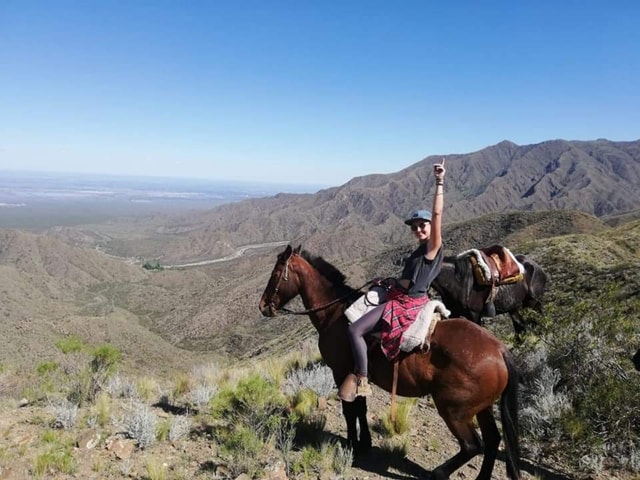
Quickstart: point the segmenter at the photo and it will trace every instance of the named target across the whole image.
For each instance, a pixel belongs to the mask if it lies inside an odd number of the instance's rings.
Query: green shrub
[[[63,354],[74,353],[79,352],[84,348],[84,344],[80,338],[74,335],[70,335],[54,343],[56,346]]]
[[[242,473],[248,474],[251,478],[256,478],[261,471],[259,457],[263,447],[263,442],[256,432],[244,425],[235,425],[233,429],[225,435],[221,444],[221,452],[232,459],[231,465],[233,465],[232,472],[233,477],[237,477]]]
[[[566,252],[560,252],[555,263],[546,262],[553,275],[554,283],[545,303],[545,312],[534,334],[517,351],[524,379],[522,410],[524,446],[533,457],[543,457],[551,453],[573,467],[595,471],[604,463],[628,468],[639,463],[634,461],[640,442],[640,382],[629,380],[638,373],[633,371],[630,358],[639,345],[640,303],[637,293],[640,283],[637,277],[637,265],[605,266],[600,269],[585,263],[567,264]]]
[[[93,372],[105,372],[110,375],[114,372],[121,359],[122,354],[118,348],[108,344],[98,347],[93,353],[93,358],[91,364]]]
[[[51,430],[44,431],[42,439],[45,444],[44,451],[35,456],[33,467],[33,472],[38,478],[51,472],[56,472],[64,474],[73,474],[76,468],[73,453],[73,443]]]
[[[143,264],[143,268],[147,270],[157,271],[161,271],[164,269],[163,267],[158,260],[150,260],[152,261],[148,261]]]
[[[59,368],[59,364],[55,362],[51,361],[47,361],[49,362],[43,362],[39,364],[36,368],[36,372],[41,376],[49,375],[51,373],[55,371]]]
[[[407,398],[397,400],[395,418],[392,420],[390,409],[381,419],[381,429],[384,435],[388,437],[392,437],[396,435],[401,435],[409,431],[410,423],[410,414],[413,406],[417,403],[417,399],[413,398]]]
[[[212,400],[211,412],[215,417],[224,418],[230,421],[241,421],[248,424],[256,431],[264,430],[266,420],[274,413],[282,411],[286,404],[286,399],[274,384],[257,374],[251,374],[245,378],[239,381],[235,387],[228,386],[221,389]]]

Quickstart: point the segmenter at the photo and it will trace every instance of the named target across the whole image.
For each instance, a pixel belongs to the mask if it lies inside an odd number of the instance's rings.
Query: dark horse
[[[441,272],[431,285],[441,297],[443,302],[451,311],[453,316],[463,316],[480,325],[486,301],[491,293],[491,286],[478,284],[475,280],[471,263],[468,255],[445,257]],[[525,323],[520,312],[521,308],[532,308],[542,315],[542,299],[548,277],[539,265],[524,255],[515,255],[516,259],[524,266],[525,270],[523,280],[515,283],[498,286],[493,301],[496,314],[509,313],[511,317],[515,333],[518,338],[525,330]]]
[[[483,452],[484,456],[477,480],[487,480],[491,477],[500,441],[500,435],[493,413],[493,404],[500,398],[500,411],[505,443],[507,474],[511,480],[519,479],[518,401],[517,397],[518,377],[514,364],[506,347],[487,330],[465,319],[450,319],[439,323],[432,338],[430,350],[401,355],[398,367],[397,394],[407,397],[421,397],[430,394],[440,415],[460,445],[460,451],[433,471],[433,478],[445,479],[476,455]],[[260,301],[259,308],[263,315],[271,317],[295,296],[300,295],[306,310],[298,313],[308,314],[319,335],[319,349],[323,359],[332,370],[336,385],[341,385],[346,376],[353,371],[353,359],[347,336],[348,325],[344,313],[346,306],[358,295],[358,291],[346,285],[344,275],[324,260],[289,246],[278,257],[269,281]],[[347,440],[357,453],[371,448],[371,438],[366,417],[366,398],[358,397],[351,403],[343,401],[342,406],[347,425]],[[371,381],[390,393],[392,387],[393,365],[387,360],[379,347],[369,351],[369,369]],[[475,416],[482,435],[481,439],[474,426]]]
[[[635,354],[632,358],[633,363],[636,370],[640,371],[640,349],[638,349]]]

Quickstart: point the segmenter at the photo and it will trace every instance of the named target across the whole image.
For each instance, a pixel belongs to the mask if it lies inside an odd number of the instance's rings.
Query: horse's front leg
[[[348,444],[356,455],[367,452],[371,449],[372,441],[367,419],[367,406],[365,397],[356,397],[355,401],[351,402],[342,401],[343,412],[347,425],[347,440]]]
[[[343,414],[345,418],[347,426],[347,441],[350,448],[351,448],[355,453],[358,449],[357,420],[358,418],[355,406],[355,402],[350,402],[342,401],[342,408]]]
[[[372,441],[367,418],[367,408],[366,397],[357,397],[354,403],[356,407],[357,416],[359,423],[360,431],[358,447],[358,453],[364,453],[369,451],[372,446]]]

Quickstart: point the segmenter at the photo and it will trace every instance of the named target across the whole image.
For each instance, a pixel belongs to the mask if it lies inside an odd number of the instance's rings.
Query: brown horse
[[[518,378],[513,362],[505,346],[487,330],[465,319],[451,319],[439,323],[432,338],[430,351],[401,355],[398,368],[397,394],[413,398],[431,395],[439,413],[460,445],[460,451],[433,471],[433,478],[444,479],[479,453],[483,453],[484,457],[477,480],[490,479],[494,466],[500,441],[500,435],[493,414],[493,404],[500,398],[500,410],[505,442],[507,474],[511,480],[519,479],[518,408],[517,394]],[[295,296],[300,295],[306,310],[298,313],[308,314],[319,335],[319,350],[326,364],[332,369],[335,382],[338,386],[353,369],[353,359],[347,336],[347,321],[344,315],[345,308],[359,293],[345,283],[344,275],[320,257],[314,257],[298,247],[295,251],[289,246],[278,257],[270,279],[258,306],[263,315],[271,317]],[[366,399],[358,396],[355,402],[342,404],[347,426],[347,441],[357,452],[371,447],[371,439],[366,417]],[[387,391],[391,391],[393,367],[378,347],[369,351],[369,371],[372,382]],[[482,435],[482,440],[472,422],[475,416]],[[358,421],[361,429],[358,440]]]

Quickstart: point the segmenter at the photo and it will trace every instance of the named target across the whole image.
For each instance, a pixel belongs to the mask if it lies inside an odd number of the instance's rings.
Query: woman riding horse
[[[441,228],[444,202],[443,198],[444,194],[443,190],[445,171],[443,158],[442,163],[433,165],[436,182],[432,211],[424,210],[417,210],[404,222],[411,227],[420,245],[405,262],[403,271],[388,301],[370,310],[349,326],[349,340],[354,357],[356,380],[356,396],[369,396],[372,392],[368,382],[367,345],[363,335],[381,330],[382,338],[381,346],[386,356],[392,361],[396,359],[399,353],[402,334],[416,318],[422,308],[429,300],[427,292],[432,281],[439,273],[443,256]],[[351,379],[347,377],[339,392],[349,392]],[[353,395],[349,394],[340,397],[344,400]]]
[[[438,323],[431,338],[430,349],[410,353],[400,353],[397,364],[397,394],[407,397],[419,397],[431,395],[438,412],[459,443],[460,451],[432,472],[434,479],[445,479],[476,455],[483,453],[484,457],[476,480],[490,480],[500,443],[500,435],[493,413],[493,404],[500,398],[500,412],[505,448],[504,456],[509,480],[519,480],[518,411],[518,376],[512,359],[505,346],[487,330],[465,319],[450,319]],[[267,317],[274,317],[281,308],[297,295],[301,296],[305,310],[291,313],[308,314],[318,333],[318,346],[323,359],[332,371],[337,386],[354,370],[354,360],[350,350],[347,319],[344,314],[346,308],[359,292],[346,284],[344,275],[320,257],[314,257],[299,248],[295,251],[289,245],[278,258],[259,304],[260,311]],[[347,425],[347,440],[356,453],[371,449],[371,435],[368,427],[366,397],[359,396],[352,402],[342,401],[342,409]],[[378,347],[369,352],[369,373],[372,382],[389,392],[392,388],[395,367]],[[482,437],[475,430],[479,426]]]

